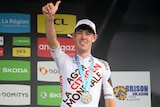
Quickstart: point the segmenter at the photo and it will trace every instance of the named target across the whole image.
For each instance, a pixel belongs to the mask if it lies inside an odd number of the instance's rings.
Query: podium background
[[[148,71],[115,71],[113,72],[112,73],[112,81],[114,88],[115,97],[116,107],[151,107],[151,99],[150,76],[150,72]]]
[[[160,8],[158,5],[158,0],[117,0],[116,2],[112,0],[102,0],[100,3],[96,0],[64,0],[60,7],[59,13],[68,13],[77,15],[77,18],[89,17],[92,20],[97,24],[97,30],[99,35],[99,39],[95,44],[93,48],[93,54],[99,57],[107,60],[110,64],[112,71],[150,71],[151,77],[151,87],[152,107],[159,107],[160,105],[159,100],[160,102],[160,87],[158,83],[160,80],[159,76],[160,74],[159,69],[160,71],[160,29],[159,31],[160,25],[160,16],[159,12]],[[10,12],[11,13],[26,13],[31,14],[31,33],[25,35],[30,35],[34,39],[36,34],[36,22],[37,14],[41,13],[41,8],[43,5],[52,0],[2,0],[0,4],[1,10],[0,8],[0,13]],[[0,59],[17,59],[10,56],[10,49],[5,53],[7,57],[0,57]],[[40,84],[36,79],[36,73],[32,73],[31,82],[36,84]],[[7,41],[5,44],[5,49],[9,45],[11,41]],[[36,101],[32,100],[32,105],[36,105]],[[101,99],[100,107],[103,105],[103,100]],[[0,81],[0,83],[9,83],[4,81]],[[0,32],[0,35],[7,35],[9,34],[4,34]],[[32,50],[32,54],[36,52],[35,50]],[[32,56],[30,59],[32,60],[35,56]],[[28,82],[24,82],[24,84],[28,84]],[[32,44],[35,44],[33,39]],[[32,83],[32,87],[35,88],[33,84]],[[16,83],[15,81],[11,83]],[[39,60],[39,58],[36,59]]]

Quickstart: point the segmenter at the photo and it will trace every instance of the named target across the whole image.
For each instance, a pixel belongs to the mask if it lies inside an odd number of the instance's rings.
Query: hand
[[[51,2],[46,4],[46,5],[42,7],[42,13],[47,17],[51,17],[57,12],[59,5],[61,2],[60,0],[56,2],[55,5]]]

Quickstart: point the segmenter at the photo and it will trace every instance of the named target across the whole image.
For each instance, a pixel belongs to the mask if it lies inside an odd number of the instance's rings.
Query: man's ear
[[[93,34],[93,39],[94,37],[93,42],[95,42],[97,40],[98,36],[96,33],[94,36]]]

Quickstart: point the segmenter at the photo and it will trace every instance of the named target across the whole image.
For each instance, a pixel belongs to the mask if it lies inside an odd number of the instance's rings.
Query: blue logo
[[[0,32],[3,33],[30,33],[30,16],[29,14],[13,13],[0,13]]]

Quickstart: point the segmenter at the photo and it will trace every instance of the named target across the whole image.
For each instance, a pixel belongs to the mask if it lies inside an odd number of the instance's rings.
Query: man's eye
[[[81,34],[83,32],[77,32],[77,34]]]
[[[92,34],[90,33],[86,33],[87,36],[90,36]]]

